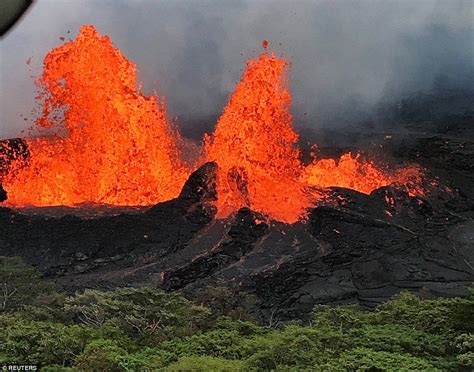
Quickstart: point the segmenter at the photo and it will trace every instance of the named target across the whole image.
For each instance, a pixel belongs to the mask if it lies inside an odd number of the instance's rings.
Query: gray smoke
[[[213,125],[239,79],[247,58],[258,54],[262,40],[267,39],[275,52],[288,58],[292,64],[291,75],[295,121],[315,126],[336,125],[365,116],[381,100],[396,99],[412,92],[430,90],[440,79],[452,88],[472,88],[474,80],[473,5],[472,0],[418,1],[239,1],[199,1],[94,0],[82,1],[58,0],[41,0],[36,2],[15,28],[0,42],[1,62],[1,93],[0,138],[15,136],[32,124],[35,89],[31,75],[40,75],[43,56],[53,47],[62,43],[58,37],[74,38],[82,24],[93,24],[102,34],[108,34],[125,55],[137,64],[145,93],[151,93],[155,89],[167,99],[170,117],[178,116],[178,124],[188,126],[200,123],[207,129]],[[30,66],[25,63],[32,56]]]

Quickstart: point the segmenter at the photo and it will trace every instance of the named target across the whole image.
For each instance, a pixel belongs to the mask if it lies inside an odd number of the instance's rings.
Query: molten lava
[[[125,58],[106,36],[100,36],[92,26],[84,26],[75,40],[52,50],[45,58],[40,84],[43,88],[43,114],[37,122],[37,130],[48,135],[26,138],[30,157],[14,161],[2,183],[8,193],[10,206],[75,205],[81,203],[103,203],[115,205],[150,205],[176,197],[191,171],[184,161],[180,150],[183,140],[167,119],[164,104],[154,96],[146,97],[136,89],[137,78],[136,66]],[[304,166],[297,146],[298,136],[292,127],[291,96],[288,87],[287,62],[268,51],[268,41],[262,44],[266,51],[255,60],[251,60],[217,124],[213,135],[205,137],[203,161],[216,161],[218,165],[218,217],[224,217],[245,206],[276,220],[292,223],[304,216],[307,209],[318,203],[325,188],[332,186],[351,188],[366,193],[385,185],[397,184],[413,195],[423,194],[420,168],[413,166],[387,172],[359,155],[345,154],[337,160],[315,158],[311,164]]]
[[[207,160],[216,160],[219,166],[218,181],[218,208],[220,216],[224,216],[244,205],[281,221],[295,222],[311,204],[309,198],[304,192],[303,185],[297,180],[303,169],[300,159],[300,153],[296,146],[298,136],[292,128],[292,117],[290,111],[291,96],[287,87],[287,62],[272,55],[261,54],[258,59],[249,61],[247,67],[228,104],[218,122],[213,135],[206,143]]]
[[[423,190],[421,187],[421,169],[415,165],[400,168],[392,172],[384,171],[376,166],[372,161],[366,160],[362,160],[360,154],[353,154],[349,152],[341,156],[337,161],[333,159],[314,159],[312,163],[306,166],[304,173],[302,174],[301,181],[306,182],[311,185],[326,188],[335,186],[353,189],[363,193],[369,194],[375,189],[392,184],[398,184],[404,188],[411,196],[423,194]]]
[[[189,173],[180,158],[178,146],[180,137],[167,120],[164,104],[158,102],[156,97],[146,97],[136,90],[137,77],[136,66],[125,58],[106,36],[100,36],[92,26],[83,26],[76,39],[50,51],[44,60],[44,71],[40,81],[45,90],[43,94],[43,115],[37,122],[37,128],[52,128],[55,135],[44,137],[27,139],[30,156],[28,165],[18,164],[2,182],[9,193],[9,204],[13,206],[32,205],[72,205],[86,202],[125,205],[147,205],[167,200],[177,196]]]
[[[420,170],[415,166],[401,168],[393,172],[383,171],[370,161],[363,161],[358,153],[355,157],[350,153],[342,155],[338,161],[331,159],[316,159],[306,167],[301,164],[300,152],[296,145],[298,136],[292,127],[292,116],[290,112],[291,96],[288,89],[287,62],[272,55],[262,54],[257,59],[249,61],[242,78],[218,122],[213,135],[206,139],[206,154],[208,160],[214,160],[219,164],[218,183],[218,216],[223,217],[240,208],[246,206],[280,221],[292,223],[304,216],[306,209],[317,203],[324,195],[313,190],[336,186],[354,189],[367,194],[378,188],[395,183],[402,185],[411,195],[422,194]]]

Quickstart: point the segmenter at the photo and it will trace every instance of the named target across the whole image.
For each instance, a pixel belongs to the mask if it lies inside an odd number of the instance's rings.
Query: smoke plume
[[[167,98],[169,116],[178,118],[178,124],[190,132],[209,130],[214,124],[239,78],[247,58],[258,53],[263,39],[268,40],[273,51],[284,56],[291,61],[293,104],[296,125],[308,125],[316,127],[341,125],[365,117],[380,101],[394,100],[416,91],[429,91],[440,81],[451,89],[472,88],[474,80],[473,7],[472,1],[337,1],[188,1],[104,0],[74,1],[42,0],[34,4],[20,22],[1,42],[1,89],[0,138],[18,136],[21,130],[33,125],[35,89],[32,76],[41,74],[42,59],[51,48],[62,43],[59,37],[74,38],[82,24],[93,24],[102,34],[108,34],[125,55],[137,64],[145,93],[156,91]]]

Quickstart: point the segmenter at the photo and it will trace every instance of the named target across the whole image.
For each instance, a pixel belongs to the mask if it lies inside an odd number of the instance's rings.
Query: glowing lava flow
[[[124,205],[149,205],[176,197],[189,174],[188,170],[180,160],[178,148],[180,136],[170,125],[166,117],[164,103],[158,103],[156,96],[146,97],[136,90],[136,66],[125,58],[112,44],[108,36],[100,36],[92,26],[83,26],[76,39],[50,51],[44,60],[44,70],[40,83],[45,89],[43,115],[37,123],[38,128],[53,128],[56,135],[34,139],[27,139],[30,155],[27,166],[21,165],[11,171],[2,183],[9,194],[9,205],[15,206],[30,205],[72,205],[85,202]]]
[[[40,84],[43,88],[43,116],[37,121],[37,128],[47,131],[48,136],[27,139],[29,154],[28,161],[21,160],[15,161],[2,181],[9,197],[7,205],[19,207],[27,205],[75,205],[81,203],[103,203],[115,205],[150,205],[177,197],[191,170],[185,165],[179,150],[183,140],[166,118],[165,105],[154,96],[146,97],[136,90],[136,66],[125,58],[106,36],[100,36],[92,26],[83,26],[76,39],[52,50],[46,57]],[[423,193],[420,170],[416,167],[401,168],[392,172],[383,171],[371,162],[349,153],[337,159],[314,159],[311,164],[303,166],[297,144],[298,136],[292,127],[291,96],[288,89],[287,62],[267,51],[254,60],[250,60],[242,77],[217,124],[213,135],[205,137],[203,161],[218,161],[218,217],[224,217],[245,206],[276,220],[292,223],[304,216],[307,209],[317,203],[325,187],[336,186],[350,188],[366,193],[385,185],[396,183],[408,190],[411,195]],[[268,43],[262,44],[266,50]]]
[[[335,186],[353,189],[363,193],[369,194],[375,189],[392,184],[397,184],[405,189],[411,196],[423,194],[423,190],[421,187],[421,170],[417,165],[412,165],[405,167],[401,167],[393,172],[383,171],[372,162],[368,160],[362,160],[360,154],[353,155],[349,152],[341,156],[337,161],[333,159],[314,159],[312,163],[306,166],[305,170],[301,177],[301,182],[306,182],[311,185],[326,188]]]

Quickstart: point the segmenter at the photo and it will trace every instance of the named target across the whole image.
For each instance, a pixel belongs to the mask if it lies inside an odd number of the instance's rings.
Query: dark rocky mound
[[[418,290],[423,288],[441,296],[464,295],[466,286],[474,281],[474,222],[469,216],[467,202],[451,205],[452,197],[441,194],[428,199],[410,197],[402,191],[386,186],[368,195],[336,187],[333,191],[339,202],[320,206],[311,210],[307,221],[290,225],[269,221],[247,208],[224,220],[214,219],[216,194],[216,163],[207,163],[191,175],[178,198],[155,206],[145,211],[97,218],[82,218],[75,216],[54,217],[0,208],[0,255],[18,255],[70,291],[87,287],[100,288],[149,285],[172,290],[182,290],[191,296],[207,286],[222,286],[256,295],[259,300],[261,317],[277,316],[281,319],[307,318],[316,303],[357,303],[366,308],[371,308],[403,289]]]

